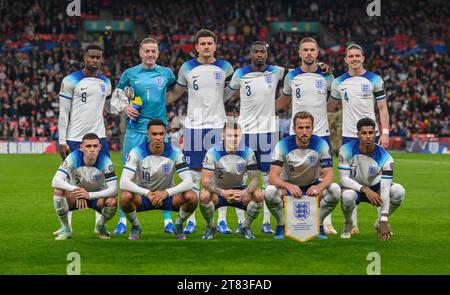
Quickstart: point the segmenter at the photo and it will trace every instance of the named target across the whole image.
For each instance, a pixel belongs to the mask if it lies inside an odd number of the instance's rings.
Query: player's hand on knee
[[[76,188],[73,192],[74,196],[78,199],[81,198],[85,199],[89,199],[89,193],[83,188]]]
[[[232,203],[236,201],[235,191],[233,190],[222,190],[221,192],[221,196],[225,198],[228,202]]]
[[[155,192],[149,192],[148,195],[148,197],[151,202],[152,206],[156,207],[160,207],[158,206],[159,202],[158,197]]]
[[[168,195],[167,191],[156,191],[158,192],[154,192],[155,198],[154,197],[155,202],[154,206],[157,207],[161,207],[163,205],[163,201],[168,197]]]
[[[321,194],[323,190],[317,185],[313,185],[309,187],[306,193],[306,195],[313,196],[317,196]]]
[[[76,208],[79,210],[83,210],[88,208],[87,201],[86,199],[82,198],[77,198],[76,201]]]
[[[297,197],[297,198],[302,197],[303,193],[300,188],[296,185],[292,184],[289,184],[286,189],[287,189],[292,196]]]
[[[228,200],[230,198],[234,198],[234,194],[233,190],[222,190],[221,192],[221,196]]]
[[[371,204],[377,207],[381,206],[383,202],[381,198],[378,193],[374,192],[374,191],[367,187],[363,187],[360,191],[364,193]]]
[[[235,199],[235,201],[239,202],[240,201],[244,198],[248,196],[248,194],[246,190],[235,190],[233,194],[233,195]]]
[[[61,144],[63,145],[59,145],[59,152],[62,158],[63,159],[64,159],[69,155],[70,151],[70,150],[67,144]]]

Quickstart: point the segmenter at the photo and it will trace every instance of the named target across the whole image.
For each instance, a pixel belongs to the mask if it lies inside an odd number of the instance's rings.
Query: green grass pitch
[[[348,240],[341,239],[337,236],[330,236],[327,241],[311,240],[303,244],[288,238],[281,241],[260,233],[262,213],[252,226],[257,240],[244,240],[237,234],[226,235],[216,234],[215,239],[208,241],[200,240],[205,224],[198,208],[197,211],[198,230],[185,241],[177,241],[170,235],[163,233],[162,215],[160,211],[138,213],[143,229],[142,239],[138,241],[127,241],[127,235],[114,236],[108,241],[98,239],[93,234],[94,212],[90,210],[73,213],[74,237],[69,241],[55,241],[51,233],[60,226],[53,209],[51,181],[60,161],[59,155],[0,155],[0,253],[1,261],[0,274],[65,274],[68,263],[67,256],[69,252],[79,252],[81,259],[81,274],[365,274],[368,264],[367,255],[371,252],[379,252],[381,259],[381,274],[450,274],[450,267],[448,263],[450,240],[448,233],[450,226],[450,157],[446,155],[424,155],[395,153],[394,157],[396,164],[394,181],[403,184],[406,190],[406,198],[402,206],[390,219],[392,229],[394,233],[392,240],[385,242],[379,241],[372,226],[376,217],[376,209],[364,202],[358,209],[361,234]],[[333,215],[334,226],[340,232],[343,226],[343,219],[339,204]],[[232,230],[236,230],[236,215],[233,208],[228,208],[228,224]],[[121,174],[120,156],[117,152],[113,156],[117,174]],[[118,219],[118,213],[107,226],[111,232]]]

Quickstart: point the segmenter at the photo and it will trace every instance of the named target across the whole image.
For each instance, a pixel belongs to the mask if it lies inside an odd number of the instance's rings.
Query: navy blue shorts
[[[105,139],[107,138],[100,138],[101,149],[100,152],[105,154],[109,156],[107,157],[110,157],[109,149],[107,140]],[[80,148],[80,146],[81,142],[75,141],[70,141],[68,140],[66,141],[69,147],[70,151],[71,152],[73,152],[75,150]]]
[[[238,202],[235,202],[231,203],[226,200],[223,196],[219,195],[218,196],[218,203],[216,207],[216,209],[222,207],[226,206],[238,208],[246,211],[247,207],[245,206],[244,205],[242,201]]]
[[[270,168],[271,160],[271,154],[279,140],[279,132],[273,132],[271,133],[262,133],[248,134],[244,134],[244,139],[245,145],[251,148],[255,153],[256,158],[258,167],[259,170],[263,172],[269,172]]]
[[[357,140],[359,139],[356,137],[342,137],[342,145],[343,145],[352,141]],[[375,139],[375,143],[378,143],[379,139],[379,136],[376,136]]]
[[[146,196],[140,196],[141,198],[141,204],[137,209],[136,211],[139,212],[153,210],[163,210],[179,212],[179,207],[174,207],[172,204],[173,196],[168,197],[163,201],[163,205],[160,207],[154,207]]]
[[[357,205],[362,202],[370,203],[370,202],[367,197],[365,193],[359,192],[357,192],[357,196],[356,205]],[[381,192],[380,191],[380,183],[379,183],[375,185],[370,187],[370,189],[377,193]]]
[[[212,147],[216,143],[222,141],[222,128],[214,129],[209,128],[207,129],[197,129],[183,128],[183,142],[184,146],[183,151],[186,161],[187,165],[191,168],[196,168],[201,169],[203,160],[208,149]]]
[[[226,200],[223,196],[219,195],[218,196],[218,203],[215,209],[226,206],[238,208],[246,211],[247,207],[244,205],[242,201],[238,202],[233,202],[231,203]],[[243,186],[236,188],[233,189],[239,189],[241,190],[246,188],[246,186],[244,184]]]
[[[97,199],[92,199],[94,200],[87,200],[88,208],[90,208],[100,213],[101,213],[101,209],[97,206]],[[73,204],[73,205],[69,207],[69,211],[75,211],[79,209],[77,208],[76,207],[76,203]]]

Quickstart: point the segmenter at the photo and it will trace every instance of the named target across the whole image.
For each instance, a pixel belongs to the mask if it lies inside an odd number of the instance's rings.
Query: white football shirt
[[[342,100],[343,114],[342,136],[357,138],[357,122],[364,117],[368,117],[376,122],[375,109],[375,101],[378,100],[386,99],[384,88],[384,83],[381,77],[367,70],[363,75],[357,76],[351,76],[348,72],[337,78],[333,82],[331,90],[331,98],[338,100]],[[379,134],[378,124],[376,127],[377,135]]]
[[[277,66],[268,66],[261,72],[253,71],[252,66],[248,65],[240,68],[236,70],[228,86],[231,90],[236,90],[240,88],[240,113],[238,121],[244,134],[264,133],[268,133],[277,131],[277,121],[275,115],[275,97],[278,82],[283,79],[284,73],[284,68]]]
[[[213,64],[200,64],[197,59],[193,59],[184,63],[179,71],[177,83],[183,87],[187,87],[188,93],[188,97],[187,116],[185,122],[185,127],[193,129],[218,128],[222,128],[226,120],[226,115],[223,100],[224,96],[225,80],[232,75],[233,71],[231,64],[225,61],[217,59]]]
[[[386,178],[393,179],[392,173],[389,175],[382,175],[383,172],[393,172],[394,166],[394,161],[390,154],[382,147],[376,144],[374,150],[370,156],[362,154],[359,148],[359,140],[355,140],[341,146],[339,153],[339,164],[338,169],[343,170],[350,170],[350,178],[362,185],[369,187],[376,185],[380,183],[381,178]]]
[[[69,100],[71,105],[70,109],[68,126],[66,130],[59,129],[59,144],[66,144],[66,140],[81,142],[83,136],[87,133],[94,133],[101,138],[106,137],[103,113],[105,105],[106,97],[111,94],[111,85],[110,80],[103,75],[98,73],[96,77],[86,77],[83,71],[81,70],[70,74],[63,79],[59,95],[60,99],[60,103],[64,103],[64,100]]]
[[[329,136],[330,134],[327,112],[327,98],[334,78],[332,74],[325,74],[318,66],[316,72],[308,73],[302,71],[300,67],[290,70],[286,76],[282,93],[287,96],[292,96],[292,112],[290,134],[294,134],[292,127],[292,120],[296,113],[300,111],[306,111],[312,114],[314,118],[314,128],[313,133],[318,136]]]

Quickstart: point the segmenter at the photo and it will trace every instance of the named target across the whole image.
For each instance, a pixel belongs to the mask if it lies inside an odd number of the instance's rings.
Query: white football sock
[[[220,221],[224,221],[226,224],[226,219],[227,209],[228,207],[227,206],[223,206],[223,207],[218,208],[218,223],[220,223]]]
[[[64,196],[60,196],[54,195],[54,205],[55,211],[59,219],[62,226],[68,228],[70,227],[68,219],[68,215],[69,209],[66,197]]]
[[[236,214],[238,219],[238,223],[243,224],[245,217],[245,211],[239,208],[235,208]]]

